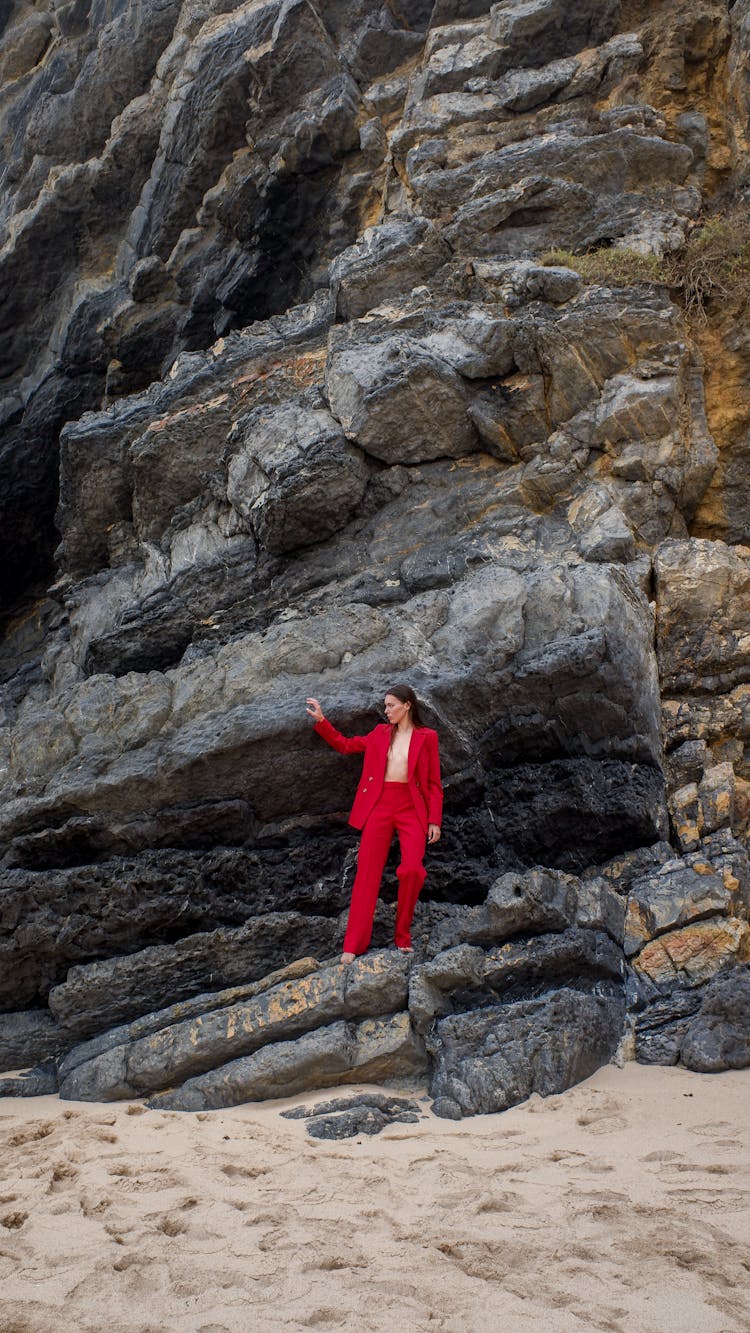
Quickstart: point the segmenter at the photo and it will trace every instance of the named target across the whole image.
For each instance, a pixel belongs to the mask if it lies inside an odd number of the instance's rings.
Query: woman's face
[[[384,701],[384,707],[386,716],[389,723],[393,725],[398,725],[402,718],[406,718],[410,711],[410,704],[404,703],[395,696],[391,694],[386,694]]]

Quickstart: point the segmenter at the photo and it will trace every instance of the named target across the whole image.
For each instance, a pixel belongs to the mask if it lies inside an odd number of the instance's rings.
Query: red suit
[[[414,728],[410,738],[407,782],[384,782],[392,731],[389,724],[380,724],[365,736],[345,737],[325,719],[315,724],[315,729],[330,746],[344,754],[364,752],[363,770],[348,822],[362,831],[357,868],[343,948],[344,952],[364,953],[369,945],[381,878],[394,832],[398,832],[402,860],[397,871],[399,886],[395,934],[396,945],[403,948],[411,947],[410,928],[417,900],[426,876],[423,862],[428,824],[441,824],[443,795],[440,778],[437,733],[426,727]]]

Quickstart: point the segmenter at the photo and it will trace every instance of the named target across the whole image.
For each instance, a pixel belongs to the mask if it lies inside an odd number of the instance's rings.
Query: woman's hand
[[[429,844],[436,843],[441,838],[441,829],[439,825],[435,824],[428,824],[428,833],[427,840]]]
[[[315,722],[319,722],[325,720],[321,705],[317,699],[311,697],[306,699],[306,712],[312,717]]]

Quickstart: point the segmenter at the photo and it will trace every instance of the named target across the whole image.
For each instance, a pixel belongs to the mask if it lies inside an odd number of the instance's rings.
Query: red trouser
[[[386,782],[376,805],[368,817],[362,831],[357,867],[343,947],[343,951],[360,954],[366,951],[370,942],[374,915],[383,872],[394,833],[398,831],[402,861],[397,870],[399,884],[394,942],[400,947],[408,948],[411,944],[410,928],[418,898],[426,877],[423,860],[427,836],[420,823],[406,783]]]

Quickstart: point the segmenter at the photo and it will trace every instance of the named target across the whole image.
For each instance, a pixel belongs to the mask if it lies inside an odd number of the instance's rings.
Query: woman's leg
[[[413,806],[399,812],[397,824],[401,854],[401,861],[397,871],[399,884],[395,930],[395,944],[401,948],[411,948],[410,929],[417,901],[426,877],[423,861],[426,843],[426,835],[419,821]]]
[[[343,945],[343,953],[363,954],[367,949],[371,938],[374,914],[384,868],[395,829],[393,815],[380,801],[368,817],[362,832],[358,856],[357,870],[353,887],[348,919]]]

